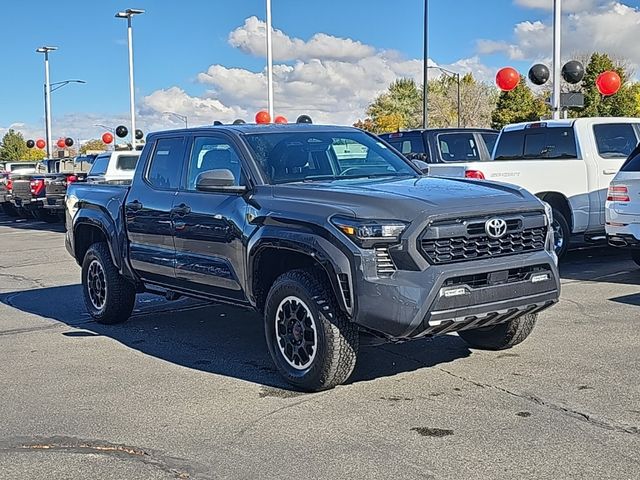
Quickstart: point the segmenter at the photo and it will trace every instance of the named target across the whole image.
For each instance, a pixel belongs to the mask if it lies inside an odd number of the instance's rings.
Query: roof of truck
[[[524,122],[507,125],[502,129],[505,131],[521,130],[533,126],[559,128],[570,128],[576,123],[596,124],[609,123],[640,123],[640,119],[632,117],[583,117],[579,118],[574,118],[555,120],[550,119],[537,121]]]

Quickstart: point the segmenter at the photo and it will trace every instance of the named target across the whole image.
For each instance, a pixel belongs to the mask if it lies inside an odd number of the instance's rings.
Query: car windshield
[[[321,180],[334,180],[369,177],[382,177],[415,176],[419,175],[405,159],[388,149],[383,143],[371,136],[359,131],[323,131],[299,132],[285,133],[265,133],[249,134],[245,137],[264,175],[270,184],[277,184]]]

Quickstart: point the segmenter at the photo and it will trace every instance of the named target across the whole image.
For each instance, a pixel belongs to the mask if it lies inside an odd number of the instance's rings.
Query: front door
[[[183,187],[177,195],[174,204],[173,222],[175,230],[176,264],[176,277],[181,287],[206,292],[210,294],[237,300],[244,300],[245,268],[243,236],[247,206],[244,196],[237,194],[202,192],[196,190],[196,182],[199,174],[206,171],[224,169],[231,171],[235,179],[236,185],[244,184],[246,178],[243,172],[241,157],[238,150],[230,139],[222,134],[208,134],[194,138],[190,156],[183,180]]]
[[[185,137],[171,137],[157,139],[152,153],[141,173],[137,174],[127,198],[125,208],[127,227],[130,243],[130,258],[132,266],[144,280],[171,285],[175,282],[175,249],[173,237],[174,231],[172,220],[174,202],[181,180],[185,149]]]

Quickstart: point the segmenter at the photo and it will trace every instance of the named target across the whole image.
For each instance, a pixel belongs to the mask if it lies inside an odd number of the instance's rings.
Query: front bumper
[[[399,339],[426,336],[501,323],[528,313],[536,313],[558,302],[560,291],[560,280],[554,257],[546,250],[531,253],[442,265],[432,265],[421,271],[398,270],[388,278],[378,278],[367,257],[361,257],[361,266],[357,270],[354,287],[357,306],[353,320],[362,327],[385,337]],[[458,294],[448,296],[452,290]]]

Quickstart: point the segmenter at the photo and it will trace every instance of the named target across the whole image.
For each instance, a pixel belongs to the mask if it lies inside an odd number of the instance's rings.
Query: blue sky
[[[147,13],[134,19],[134,36],[137,98],[139,107],[149,114],[170,102],[174,87],[184,92],[184,100],[177,106],[196,117],[205,116],[201,109],[223,116],[249,114],[260,98],[242,104],[242,94],[225,91],[224,79],[214,78],[203,81],[198,76],[213,64],[259,74],[264,67],[264,59],[250,47],[230,44],[229,35],[253,16],[264,19],[264,0],[194,0],[178,2],[168,0],[100,1],[64,0],[60,2],[26,0],[4,4],[0,44],[5,67],[0,78],[0,130],[16,123],[24,124],[24,131],[36,133],[42,121],[43,58],[33,50],[45,44],[58,46],[60,50],[51,54],[52,81],[76,78],[85,80],[87,85],[69,85],[53,94],[54,137],[64,129],[82,129],[82,135],[91,135],[86,126],[74,124],[104,118],[104,122],[114,122],[128,111],[128,74],[125,21],[113,18],[116,11],[130,7],[147,9]],[[549,31],[541,28],[539,39],[531,31],[530,25],[549,26],[551,0],[430,0],[430,58],[438,64],[473,70],[487,80],[498,67],[510,64],[525,72],[534,59],[548,57]],[[273,0],[273,25],[287,36],[305,42],[318,33],[356,41],[373,48],[388,63],[386,51],[396,51],[393,55],[406,60],[419,59],[422,55],[422,0],[325,0],[321,1]],[[603,0],[565,0],[568,16],[578,13],[580,18],[568,24],[575,29],[567,43],[580,46],[583,26],[585,35],[593,37],[593,30],[613,28],[607,13],[619,5],[630,10],[621,13],[623,18],[639,15],[640,0],[607,1]],[[289,57],[277,62],[284,66],[297,64],[298,59]],[[155,115],[148,128],[159,126],[160,116]],[[596,21],[603,17],[603,28],[583,20]],[[367,106],[352,102],[350,110]],[[372,91],[384,89],[387,85],[379,84]],[[323,95],[338,95],[328,88]],[[618,39],[612,48],[622,48]],[[631,60],[640,63],[640,53]],[[159,93],[143,104],[145,97]],[[314,101],[300,96],[296,101]],[[302,60],[313,65],[313,57]],[[283,73],[282,82],[292,77]],[[393,67],[392,72],[406,71]],[[247,91],[248,96],[261,94]],[[407,67],[410,75],[416,69]],[[282,85],[281,95],[288,91]],[[382,75],[380,83],[389,78]]]

